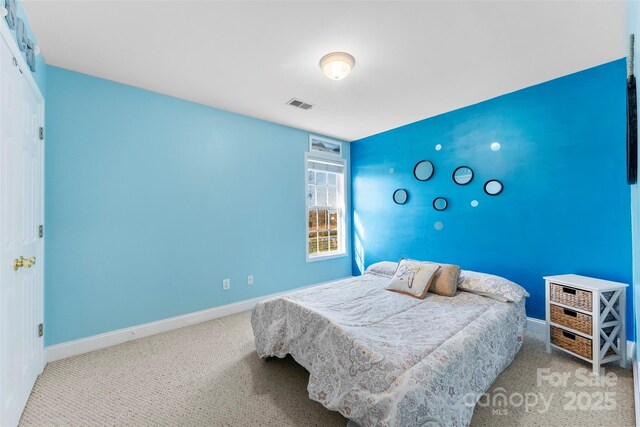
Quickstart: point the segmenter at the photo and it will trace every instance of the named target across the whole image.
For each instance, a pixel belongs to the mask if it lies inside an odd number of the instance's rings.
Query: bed
[[[311,373],[308,387],[309,397],[361,426],[464,426],[470,423],[477,400],[488,389],[500,372],[508,366],[522,345],[526,317],[524,306],[525,291],[517,285],[506,292],[493,292],[501,286],[493,284],[491,275],[462,271],[458,291],[454,297],[444,297],[429,293],[423,300],[384,290],[395,270],[395,263],[379,263],[360,276],[300,290],[259,303],[253,310],[251,319],[257,352],[260,357],[284,357],[289,354]],[[463,283],[471,284],[472,293],[460,289]],[[514,288],[522,297],[511,297]]]

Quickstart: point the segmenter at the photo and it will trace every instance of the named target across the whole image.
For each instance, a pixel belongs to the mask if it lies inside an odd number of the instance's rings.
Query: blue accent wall
[[[466,269],[498,274],[523,285],[531,295],[527,302],[527,315],[544,319],[544,275],[572,273],[631,283],[632,271],[630,195],[626,180],[625,157],[625,60],[619,60],[480,103],[359,140],[351,144],[354,239],[353,273],[358,275],[363,268],[375,262],[406,257],[457,264]],[[435,164],[435,176],[426,183],[413,178],[413,165],[424,158]],[[465,187],[453,184],[452,171],[459,165],[468,165],[476,172],[473,182]],[[494,198],[483,193],[483,184],[492,177],[504,183],[504,192]],[[406,188],[411,196],[407,205],[394,205],[391,195],[396,188]],[[431,203],[437,195],[447,198],[450,206],[443,212],[435,212]],[[632,312],[628,309],[629,337],[634,338]],[[496,140],[501,144],[501,151],[492,152],[489,145]],[[445,227],[439,232],[434,229],[435,221],[441,221]],[[480,203],[477,208],[469,204],[474,199]],[[442,151],[434,150],[437,143],[442,145]],[[628,305],[633,301],[629,287]]]
[[[239,115],[55,67],[47,67],[46,218],[46,286],[45,297],[46,345],[50,345],[350,275],[351,257],[306,263],[305,249],[305,190],[304,154],[308,149],[308,132]],[[231,278],[231,290],[222,291],[222,279]],[[255,285],[247,286],[248,274],[255,275]],[[348,160],[349,143],[342,146]]]

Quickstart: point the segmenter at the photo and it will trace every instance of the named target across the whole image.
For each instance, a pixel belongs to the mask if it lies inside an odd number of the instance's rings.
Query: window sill
[[[345,252],[343,253],[339,253],[323,256],[319,256],[311,257],[307,256],[307,262],[312,262],[328,260],[339,258],[347,257],[349,255]]]

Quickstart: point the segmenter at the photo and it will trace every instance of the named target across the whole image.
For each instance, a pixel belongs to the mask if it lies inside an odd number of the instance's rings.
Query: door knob
[[[14,259],[13,265],[14,271],[18,271],[19,268],[31,268],[36,262],[36,258],[34,257],[24,258],[23,256],[19,256],[21,257],[19,258]]]

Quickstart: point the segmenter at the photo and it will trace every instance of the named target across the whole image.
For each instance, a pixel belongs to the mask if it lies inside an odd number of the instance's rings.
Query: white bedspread
[[[502,302],[462,291],[454,297],[442,297],[431,293],[423,300],[384,290],[390,278],[369,273],[362,276],[294,292],[259,303],[252,312],[252,324],[257,352],[260,357],[290,355],[310,372],[309,397],[363,426],[421,426],[425,425],[462,426],[470,424],[476,399],[487,390],[500,372],[509,365],[522,345],[525,321],[524,300],[517,304]]]

